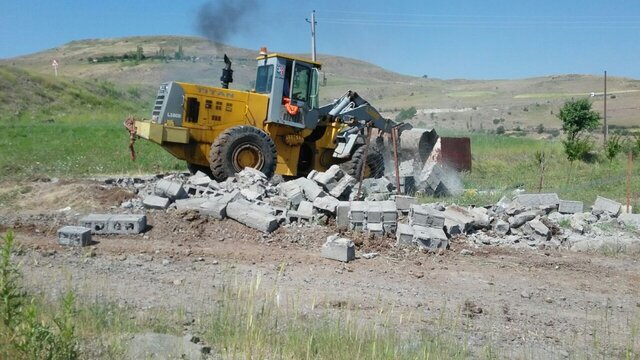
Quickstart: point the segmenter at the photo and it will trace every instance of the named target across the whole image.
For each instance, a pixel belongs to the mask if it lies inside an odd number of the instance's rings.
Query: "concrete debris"
[[[314,181],[307,178],[299,178],[291,181],[300,187],[303,191],[304,197],[308,200],[313,202],[317,197],[324,196],[325,194],[321,187]]]
[[[405,214],[409,212],[411,205],[414,205],[418,203],[416,197],[404,195],[396,195],[394,198],[395,203],[397,208],[400,212],[405,213]]]
[[[607,215],[611,217],[617,217],[620,213],[622,205],[621,203],[599,196],[598,195],[592,210],[592,214],[597,215],[595,216]]]
[[[328,192],[330,192],[337,186],[338,182],[345,174],[338,165],[333,165],[324,172],[315,172],[311,179],[320,185]]]
[[[58,242],[60,245],[71,246],[86,246],[90,244],[91,240],[91,229],[86,227],[78,226],[65,226],[57,230]]]
[[[396,236],[396,246],[401,247],[413,245],[414,230],[411,225],[401,223],[397,225]]]
[[[157,196],[169,198],[173,201],[177,199],[183,199],[187,197],[187,193],[181,183],[170,180],[161,179],[155,186],[154,192]]]
[[[205,198],[188,198],[184,199],[179,199],[175,201],[175,205],[177,210],[179,211],[190,210],[198,210],[203,203],[207,201],[207,199]]]
[[[520,194],[515,196],[514,202],[524,207],[531,208],[542,208],[553,207],[557,208],[560,201],[559,196],[555,193],[538,193],[534,194]]]
[[[254,229],[267,233],[274,231],[278,226],[278,219],[273,214],[274,211],[268,207],[256,204],[243,199],[239,199],[228,203],[226,207],[226,213],[228,217]]]
[[[235,200],[240,198],[241,196],[238,190],[234,190],[234,191],[217,196],[211,197],[201,204],[198,210],[202,214],[206,215],[215,219],[221,220],[227,217],[226,208],[229,203]]]
[[[432,250],[441,248],[444,249],[448,248],[449,244],[448,239],[445,233],[442,229],[438,229],[430,227],[414,226],[414,240],[419,246],[423,248]]]
[[[504,236],[508,234],[510,229],[510,227],[509,223],[501,219],[498,219],[493,226],[493,229],[495,233],[499,236]]]
[[[342,177],[333,188],[329,193],[332,196],[336,198],[343,198],[345,194],[352,192],[353,187],[356,183],[356,179],[348,174],[344,174]]]
[[[349,239],[345,238],[341,238],[337,235],[333,235],[328,237],[326,243],[322,247],[321,253],[322,257],[329,259],[345,262],[355,260],[355,246],[353,242]]]
[[[350,207],[350,202],[346,201],[340,201],[336,209],[336,226],[339,231],[346,231],[349,227],[349,214],[351,206]]]
[[[197,171],[196,174],[193,175],[187,179],[187,183],[190,184],[198,186],[202,186],[204,187],[209,186],[212,180],[208,175],[201,171]]]
[[[448,206],[442,214],[445,219],[444,225],[450,235],[465,234],[472,231],[474,226],[474,218],[473,214],[466,209],[461,207],[457,205]]]
[[[293,181],[289,181],[287,182],[283,182],[278,185],[278,188],[281,194],[289,200],[293,206],[299,206],[300,202],[304,200],[305,196],[303,190],[299,184]]]
[[[449,195],[456,196],[462,194],[464,187],[460,178],[456,171],[436,162],[427,162],[420,174],[418,180],[418,189],[423,191],[427,194],[437,196],[445,196]]]
[[[335,214],[337,206],[338,206],[339,202],[337,199],[329,195],[323,195],[325,196],[321,196],[314,198],[316,199],[312,202],[314,207],[319,209],[324,210],[332,214]]]
[[[522,232],[531,237],[535,240],[541,241],[545,241],[550,239],[551,235],[549,228],[545,225],[538,219],[534,219],[526,223],[523,227]]]
[[[427,206],[419,205],[411,205],[409,215],[409,223],[412,225],[442,229],[445,224],[445,218],[441,212],[433,209]]]
[[[582,201],[576,201],[560,200],[558,209],[559,213],[564,214],[571,214],[582,213],[583,211],[584,205]]]
[[[529,221],[533,220],[535,217],[539,215],[539,211],[537,210],[530,210],[518,214],[513,216],[508,219],[508,222],[511,228],[518,228],[523,225]]]
[[[633,214],[623,213],[618,216],[618,222],[625,226],[627,226],[632,227],[638,230],[640,230],[640,214]]]
[[[171,202],[169,198],[167,198],[155,195],[149,195],[145,197],[144,198],[142,202],[144,208],[151,209],[166,209],[169,207],[170,203]]]

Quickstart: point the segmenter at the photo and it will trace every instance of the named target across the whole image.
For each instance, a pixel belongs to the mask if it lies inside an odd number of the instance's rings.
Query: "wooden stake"
[[[398,136],[397,128],[392,128],[391,133],[393,149],[394,157],[394,163],[396,180],[397,192],[398,194],[402,194],[400,183],[399,170],[398,155],[397,134]]]
[[[367,134],[364,153],[363,156],[363,163],[360,176],[357,194],[357,199],[360,199],[362,183],[365,175],[367,163],[368,149],[369,148],[371,135],[372,133],[370,125],[368,125],[367,128]]]
[[[627,213],[630,213],[630,207],[631,187],[631,177],[633,162],[632,157],[632,153],[631,150],[628,154],[627,173],[627,209],[626,207]]]

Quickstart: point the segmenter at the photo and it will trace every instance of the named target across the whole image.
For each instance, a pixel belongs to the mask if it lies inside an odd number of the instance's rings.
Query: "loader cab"
[[[255,92],[269,95],[270,100],[269,104],[267,122],[278,123],[299,128],[314,128],[316,124],[305,124],[305,116],[310,110],[318,108],[318,83],[320,64],[312,61],[281,54],[267,54],[265,49],[258,58],[258,65],[256,75]]]

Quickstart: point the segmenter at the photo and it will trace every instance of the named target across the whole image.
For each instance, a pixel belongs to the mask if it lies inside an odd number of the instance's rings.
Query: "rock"
[[[126,351],[124,358],[129,360],[148,359],[181,359],[198,360],[202,359],[202,347],[184,338],[167,334],[149,333],[144,333],[140,334],[135,334],[132,339],[127,342],[126,347]]]
[[[380,254],[376,252],[371,252],[373,253],[366,253],[361,255],[362,258],[367,259],[372,259],[378,256]]]
[[[340,261],[344,262],[348,262],[355,259],[355,247],[354,243],[350,240],[345,238],[341,238],[337,235],[333,235],[328,237],[326,243],[322,247],[321,255],[326,258]]]
[[[461,255],[466,256],[470,256],[474,255],[474,252],[470,250],[466,249],[462,249],[460,252]]]
[[[593,206],[592,210],[592,214],[596,215],[605,214],[611,217],[616,217],[619,215],[622,205],[618,202],[599,196],[598,196]]]
[[[539,212],[535,210],[529,210],[510,217],[508,221],[511,228],[518,228],[523,225],[527,222],[532,220],[537,216],[539,215]]]
[[[520,295],[522,298],[529,299],[531,298],[531,293],[529,291],[523,290],[525,291],[522,291]]]
[[[581,201],[576,201],[560,200],[559,206],[558,208],[558,212],[562,214],[569,214],[582,213],[583,211],[584,203]]]
[[[495,223],[493,227],[494,232],[499,236],[503,236],[507,235],[510,229],[510,227],[509,223],[500,219],[498,219]]]

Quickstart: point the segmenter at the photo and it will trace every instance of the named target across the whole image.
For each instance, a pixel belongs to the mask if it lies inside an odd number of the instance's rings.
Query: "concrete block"
[[[217,196],[211,197],[206,201],[201,204],[198,210],[201,214],[206,215],[215,219],[221,220],[226,218],[226,208],[229,203],[237,199],[242,198],[237,189],[235,191]]]
[[[329,193],[332,197],[340,198],[345,195],[352,191],[353,187],[356,183],[356,179],[348,174],[344,174],[340,180],[339,180],[335,186]]]
[[[394,222],[384,222],[382,223],[383,229],[385,234],[392,234],[396,232],[397,226],[397,222],[393,221]]]
[[[379,202],[381,208],[382,214],[382,219],[383,223],[387,223],[396,222],[398,217],[397,208],[394,201],[392,201],[386,200],[388,201],[383,201]]]
[[[155,195],[148,195],[143,199],[142,203],[145,208],[150,209],[167,209],[171,201],[168,198]]]
[[[396,246],[408,246],[413,244],[414,231],[413,227],[408,224],[397,224],[396,237]]]
[[[350,202],[346,201],[340,201],[336,209],[336,225],[337,229],[343,231],[349,229],[349,220]]]
[[[172,200],[183,199],[187,197],[187,193],[181,183],[169,180],[163,179],[156,183],[154,190],[155,195],[168,198]]]
[[[193,185],[207,187],[210,183],[212,179],[206,174],[205,173],[201,171],[197,171],[194,175],[190,176],[187,180],[188,183]]]
[[[326,196],[317,197],[313,202],[313,206],[316,208],[324,210],[329,212],[333,214],[335,214],[337,206],[338,206],[339,202],[337,199],[329,195],[324,195]]]
[[[262,200],[264,192],[260,192],[250,188],[244,188],[240,190],[241,195],[250,201],[258,200]]]
[[[444,226],[446,227],[447,231],[450,235],[456,235],[464,233],[468,233],[472,231],[474,227],[474,218],[473,214],[465,208],[461,207],[457,205],[452,205],[447,207],[442,214],[445,218],[445,222]]]
[[[414,175],[409,175],[411,176],[400,176],[400,187],[399,192],[402,194],[411,194],[415,193],[416,189],[416,181]]]
[[[265,199],[264,202],[273,207],[285,209],[290,209],[291,207],[291,203],[287,197],[278,195],[274,195],[276,196],[271,196]]]
[[[115,214],[110,217],[108,224],[108,233],[115,234],[138,234],[144,232],[147,226],[147,220],[146,215],[142,214]]]
[[[366,222],[368,209],[368,203],[363,201],[352,201],[349,213],[349,218],[351,222],[362,223]]]
[[[411,205],[415,205],[418,203],[416,197],[404,195],[396,195],[394,200],[396,205],[397,209],[398,210],[404,213],[408,213],[410,209]]]
[[[621,209],[621,203],[599,196],[597,198],[594,204],[592,209],[592,213],[596,215],[603,214],[603,213],[616,218],[619,214]]]
[[[187,210],[198,210],[202,204],[209,200],[206,198],[187,198],[185,199],[179,199],[175,201],[176,207],[176,209],[180,211]]]
[[[417,243],[421,247],[428,249],[448,248],[448,239],[444,231],[440,229],[430,227],[414,226],[414,237],[413,241]]]
[[[109,221],[112,215],[110,214],[90,214],[81,218],[80,217],[78,224],[80,227],[89,228],[92,234],[109,234]]]
[[[629,227],[633,227],[637,229],[640,229],[640,214],[635,214],[623,213],[618,216],[618,222],[622,223],[624,225]]]
[[[285,182],[278,184],[279,193],[288,198],[292,205],[297,207],[300,203],[300,202],[304,200],[304,195],[303,190],[299,184],[294,181]]]
[[[312,203],[308,201],[304,200],[299,205],[296,212],[306,220],[310,221],[313,217],[314,213],[313,207],[313,203]]]
[[[476,229],[486,229],[490,228],[490,221],[489,210],[483,207],[471,207],[467,209],[473,217],[473,227]]]
[[[336,235],[328,236],[326,243],[322,247],[321,253],[322,257],[339,261],[346,262],[351,261],[355,259],[355,248],[354,243],[350,240],[345,238],[341,238]]]
[[[418,180],[418,188],[423,189],[426,193],[438,196],[454,195],[453,196],[462,194],[464,187],[458,173],[453,169],[446,167],[441,164],[434,162],[427,162],[420,173]]]
[[[559,204],[558,211],[563,214],[570,214],[581,213],[583,212],[584,204],[582,201],[576,201],[560,200]]]
[[[362,188],[361,190],[364,195],[367,196],[374,193],[388,193],[394,189],[394,187],[390,181],[386,177],[376,178],[367,178],[362,181]]]
[[[420,226],[441,229],[443,228],[445,223],[445,219],[441,212],[426,206],[416,205],[411,205],[409,215],[410,224]]]
[[[556,193],[537,193],[535,194],[522,194],[516,195],[514,201],[518,203],[519,205],[530,208],[551,207],[558,207],[560,200]]]
[[[85,246],[90,244],[91,240],[91,233],[92,229],[86,227],[78,226],[65,226],[57,230],[58,242],[60,245],[71,246]]]
[[[350,220],[349,227],[350,230],[358,232],[364,232],[366,229],[366,222],[359,222]]]
[[[383,220],[383,214],[381,204],[380,202],[372,201],[370,202],[366,202],[367,204],[367,213],[366,217],[367,219],[367,223],[381,223]]]
[[[369,236],[380,236],[384,235],[383,223],[370,223],[368,222],[365,227],[366,230]]]
[[[307,178],[299,178],[291,181],[294,182],[303,190],[304,195],[308,200],[313,202],[317,197],[324,196],[324,192],[320,186],[314,181]]]
[[[378,201],[376,202],[386,201],[390,199],[391,193],[389,192],[381,192],[377,193],[372,193],[368,195],[365,199],[365,200],[372,201]]]
[[[312,179],[324,188],[328,193],[335,188],[339,180],[343,177],[344,173],[339,167],[338,165],[333,165],[324,172],[320,172],[314,175]]]
[[[228,203],[226,207],[226,213],[228,217],[256,230],[269,233],[275,230],[278,226],[278,220],[275,215],[270,214],[271,210],[262,206],[251,203],[243,199],[239,199]]]

